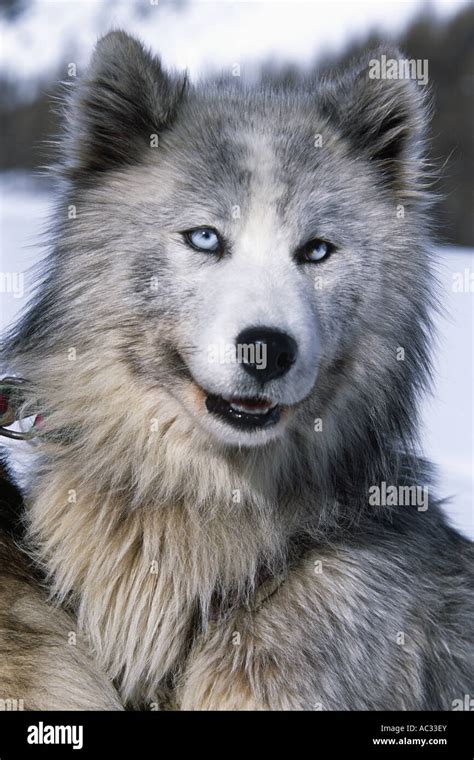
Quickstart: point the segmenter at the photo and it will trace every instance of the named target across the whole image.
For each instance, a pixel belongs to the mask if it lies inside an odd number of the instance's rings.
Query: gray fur
[[[63,189],[54,222],[53,245],[39,293],[5,348],[9,369],[31,380],[31,401],[46,411],[46,426],[28,496],[28,549],[46,571],[53,601],[71,606],[101,668],[114,680],[124,703],[140,708],[155,701],[193,709],[447,709],[473,689],[471,545],[448,526],[434,497],[425,512],[415,506],[370,506],[368,489],[383,482],[393,485],[429,484],[429,468],[416,456],[417,400],[428,384],[433,288],[428,243],[427,173],[423,158],[426,106],[416,83],[368,79],[366,61],[337,79],[287,88],[247,87],[240,82],[193,85],[162,70],[160,63],[122,32],[100,40],[88,74],[69,97],[68,122],[58,172]],[[272,434],[233,436],[210,423],[194,380],[216,394],[257,395],[259,388],[241,368],[208,367],[205,360],[206,336],[221,342],[243,328],[265,320],[295,335],[301,348],[298,361],[284,379],[272,381],[265,392],[289,409],[287,421]],[[222,260],[188,249],[177,233],[203,224],[220,229],[228,244]],[[332,241],[337,250],[321,264],[297,264],[294,251],[314,236]]]

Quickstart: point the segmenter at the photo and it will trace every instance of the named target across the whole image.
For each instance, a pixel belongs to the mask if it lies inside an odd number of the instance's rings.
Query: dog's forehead
[[[348,169],[347,161],[343,170],[338,167],[338,150],[337,137],[313,108],[275,99],[238,97],[223,99],[217,95],[202,103],[197,99],[185,110],[168,139],[168,161],[173,173],[181,206],[185,212],[202,205],[215,219],[244,218],[256,212],[262,218],[262,208],[267,210],[266,219],[274,218],[276,223],[300,226],[317,207],[321,215],[335,192],[349,190],[350,181],[340,175]]]
[[[277,177],[281,188],[296,173],[316,171],[321,163],[318,154],[319,144],[317,134],[318,122],[323,123],[315,110],[313,114],[296,103],[291,104],[285,100],[260,98],[243,93],[240,97],[226,98],[209,96],[202,104],[197,98],[183,113],[178,128],[183,152],[211,182],[218,182],[220,178],[230,181],[235,180],[242,189],[254,176]]]

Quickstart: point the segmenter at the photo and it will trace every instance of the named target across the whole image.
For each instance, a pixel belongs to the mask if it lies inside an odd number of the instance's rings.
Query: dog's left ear
[[[407,199],[418,197],[423,188],[424,164],[423,160],[426,128],[428,122],[426,87],[409,78],[388,78],[398,73],[398,62],[406,59],[398,49],[375,51],[337,80],[326,84],[321,103],[323,112],[335,123],[342,134],[348,139],[361,155],[366,157],[378,170],[385,184]],[[387,62],[393,62],[387,70]]]

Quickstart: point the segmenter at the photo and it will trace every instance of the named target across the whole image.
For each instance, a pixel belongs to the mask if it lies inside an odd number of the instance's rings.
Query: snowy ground
[[[473,478],[473,318],[473,292],[469,288],[469,280],[474,269],[474,250],[455,248],[437,248],[436,253],[437,268],[441,287],[441,302],[446,312],[445,318],[438,317],[439,345],[436,356],[434,396],[426,401],[423,411],[424,421],[423,443],[425,455],[438,466],[440,495],[451,498],[445,508],[453,524],[469,536],[474,537],[472,510],[474,485]],[[42,251],[38,244],[39,235],[44,229],[52,198],[46,193],[41,193],[27,181],[15,176],[0,175],[0,248],[1,252],[0,275],[0,330],[12,321],[24,305],[35,279],[34,273],[28,271],[40,258]],[[15,443],[17,447],[25,444]]]

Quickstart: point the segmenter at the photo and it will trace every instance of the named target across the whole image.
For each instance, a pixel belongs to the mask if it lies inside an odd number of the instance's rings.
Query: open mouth
[[[206,407],[209,412],[219,417],[233,426],[241,430],[251,431],[257,429],[267,428],[276,425],[280,419],[281,407],[277,404],[268,399],[260,397],[247,398],[233,397],[227,400],[220,396],[209,394],[206,398]]]

